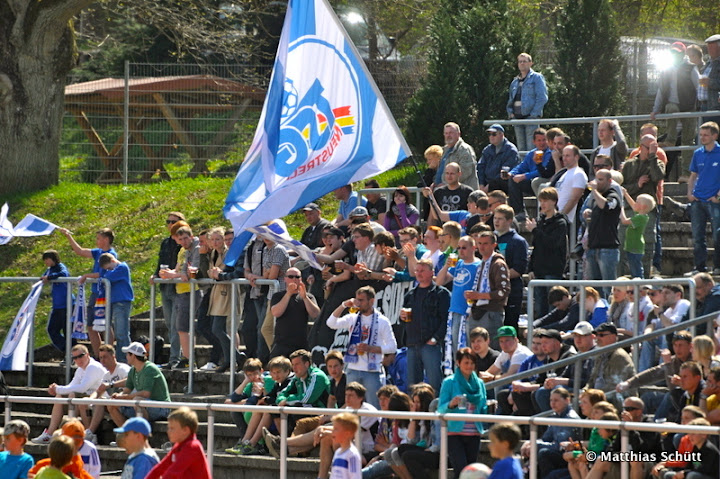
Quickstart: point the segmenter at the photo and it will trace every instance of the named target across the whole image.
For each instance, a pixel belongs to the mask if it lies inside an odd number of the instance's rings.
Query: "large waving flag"
[[[225,216],[231,221],[236,232],[282,217],[337,188],[388,170],[411,154],[386,104],[352,42],[326,0],[290,0],[268,92],[253,142],[229,192],[224,210]],[[248,238],[250,233],[238,236],[225,259],[234,262]]]
[[[0,245],[8,243],[14,237],[25,237],[45,235],[51,234],[57,227],[55,224],[29,213],[14,227],[7,217],[9,207],[6,202],[0,210]]]
[[[0,370],[26,370],[26,359],[28,348],[28,334],[35,329],[33,328],[36,307],[43,285],[42,280],[33,284],[31,291],[24,301],[13,322],[7,335],[0,353]]]

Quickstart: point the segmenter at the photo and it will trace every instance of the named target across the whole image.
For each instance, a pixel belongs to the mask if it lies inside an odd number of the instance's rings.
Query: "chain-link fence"
[[[65,100],[65,114],[61,147],[61,180],[104,183],[137,182],[202,175],[234,176],[252,140],[260,115],[271,73],[270,65],[220,65],[142,64],[128,63],[125,78],[106,79],[67,85]],[[374,62],[368,66],[396,119],[401,122],[408,101],[417,89],[426,67],[424,60]]]

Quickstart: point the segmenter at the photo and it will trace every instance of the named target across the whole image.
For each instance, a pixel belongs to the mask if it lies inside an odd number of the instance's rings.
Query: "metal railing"
[[[73,307],[72,294],[72,285],[79,282],[80,277],[63,277],[50,281],[49,284],[56,283],[68,283],[66,298],[65,356],[65,372],[66,382],[69,383],[71,374],[71,365],[72,331],[73,333],[72,320]],[[101,282],[105,283],[106,313],[105,343],[109,343],[111,325],[112,327],[111,285],[110,281],[106,279],[94,278],[87,278],[85,283],[97,283]],[[28,387],[32,387],[33,383],[34,355],[34,333],[36,321],[35,315],[28,339]],[[41,277],[0,277],[0,283],[35,283],[41,280]]]
[[[523,379],[566,366],[575,363],[573,383],[573,402],[576,407],[579,396],[580,388],[585,386],[581,384],[582,361],[617,349],[624,348],[678,331],[694,327],[705,322],[713,321],[717,316],[717,311],[708,314],[642,335],[625,339],[609,345],[574,355],[570,357],[546,364],[496,380],[491,381],[486,383],[486,389],[497,388],[510,384],[514,381]],[[603,392],[616,392],[613,388]]]
[[[625,453],[629,452],[629,431],[644,431],[660,433],[672,432],[720,435],[720,426],[696,426],[634,422],[570,419],[550,417],[529,417],[473,414],[402,412],[375,410],[349,410],[358,416],[394,419],[439,420],[441,425],[440,460],[438,475],[440,479],[447,479],[448,440],[447,421],[458,421],[492,423],[508,422],[516,424],[530,426],[530,479],[537,479],[537,450],[538,426],[560,426],[578,428],[602,428],[619,430],[621,435],[621,452]],[[287,427],[288,415],[334,415],[342,410],[325,408],[302,408],[282,406],[256,406],[203,403],[167,402],[144,400],[96,399],[64,398],[43,398],[27,396],[3,396],[5,423],[11,419],[12,404],[67,404],[72,415],[74,405],[104,405],[152,408],[175,408],[185,407],[195,410],[206,411],[208,416],[206,454],[211,472],[213,470],[214,458],[215,413],[223,411],[230,412],[257,412],[279,414],[281,423],[280,432],[281,445],[280,449],[279,474],[280,479],[287,479]],[[621,479],[629,479],[629,461],[623,461],[621,465]],[[357,434],[356,441],[360,440]]]
[[[175,284],[186,283],[190,284],[190,303],[189,307],[190,313],[189,341],[191,345],[188,360],[189,360],[187,394],[192,394],[194,383],[195,346],[196,297],[195,292],[198,285],[206,285],[227,284],[232,285],[230,294],[231,312],[231,330],[229,334],[231,343],[229,394],[235,389],[235,383],[236,361],[235,356],[238,345],[235,340],[237,328],[237,289],[235,285],[250,286],[250,281],[244,278],[221,281],[210,279],[197,279],[191,278],[187,281],[183,281],[179,278],[169,279],[154,278],[150,286],[150,312],[149,325],[150,347],[150,361],[155,362],[155,326],[156,284]],[[258,285],[266,285],[270,286],[267,297],[269,301],[273,293],[278,289],[280,284],[278,280],[261,279],[254,281]]]
[[[538,118],[518,120],[516,119],[496,119],[486,120],[482,123],[485,127],[496,123],[509,126],[520,125],[549,125],[578,124],[592,124],[593,132],[593,149],[598,146],[598,128],[599,122],[605,119],[609,119],[626,122],[647,122],[652,120],[649,114],[641,115],[629,115],[609,116],[581,117],[551,118]],[[697,118],[697,127],[698,131],[704,117],[720,116],[720,111],[706,111],[704,112],[683,112],[668,114],[657,114],[654,121],[659,120],[693,118]],[[697,148],[697,145],[686,145],[682,146],[662,147],[666,151],[676,151],[693,150]],[[593,151],[591,150],[581,150],[585,153]]]

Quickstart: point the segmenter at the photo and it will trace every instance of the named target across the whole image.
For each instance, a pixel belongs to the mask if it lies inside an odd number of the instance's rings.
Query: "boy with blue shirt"
[[[491,428],[489,432],[489,449],[492,457],[499,460],[494,465],[492,472],[488,479],[523,479],[524,475],[522,470],[522,466],[518,458],[514,457],[514,452],[521,438],[521,431],[517,425],[510,423],[498,423]]]
[[[131,282],[130,270],[127,263],[118,261],[116,257],[109,253],[103,253],[99,259],[99,264],[102,269],[101,278],[108,279],[111,283],[111,307],[113,323],[117,342],[117,349],[121,349],[130,345],[130,323],[129,325],[131,307],[134,296],[133,288]]]
[[[518,222],[523,223],[527,215],[523,199],[523,195],[533,196],[534,194],[531,185],[532,180],[542,175],[543,177],[550,178],[554,173],[554,162],[552,156],[552,149],[548,147],[545,128],[538,128],[533,131],[533,143],[535,147],[527,153],[523,161],[512,169],[509,173],[508,186],[509,205],[517,212]]]
[[[446,261],[436,278],[437,284],[444,285],[448,283],[452,280],[453,284],[451,295],[449,312],[451,313],[452,323],[452,350],[456,351],[458,347],[460,332],[460,324],[463,316],[467,315],[468,307],[468,303],[465,297],[465,291],[471,290],[475,283],[475,277],[481,261],[474,256],[475,248],[475,241],[472,237],[464,236],[458,242],[458,257],[457,264],[452,266]]]
[[[700,127],[699,136],[701,146],[694,153],[690,167],[690,177],[688,183],[688,199],[690,203],[690,211],[692,230],[695,267],[695,272],[706,272],[707,248],[705,236],[707,220],[711,221],[713,235],[714,251],[713,263],[714,267],[713,274],[720,274],[720,146],[718,142],[719,126],[714,122],[706,122]]]
[[[151,434],[151,425],[145,418],[139,417],[135,417],[128,419],[121,427],[113,429],[118,436],[118,446],[123,448],[129,456],[123,468],[122,472],[121,479],[144,479],[154,466],[159,463],[159,458],[148,442],[148,438]]]
[[[65,335],[67,307],[72,305],[67,305],[67,293],[68,283],[56,282],[52,284],[52,310],[48,320],[47,331],[52,343],[55,348],[64,353],[66,344]],[[68,268],[60,261],[58,252],[54,250],[48,250],[43,253],[42,258],[47,268],[41,279],[45,284],[56,279],[69,276]],[[73,338],[73,345],[76,343]]]
[[[101,270],[99,263],[99,257],[106,252],[117,258],[117,252],[111,247],[114,240],[114,234],[112,230],[108,228],[99,229],[96,233],[96,248],[91,249],[81,247],[73,237],[71,232],[65,228],[58,229],[68,240],[74,253],[82,257],[94,259],[93,272],[81,276],[79,282],[81,285],[87,278],[99,278]],[[95,303],[99,295],[99,283],[93,283],[92,288],[87,307],[87,313],[88,333],[95,357],[99,356],[99,348],[102,343],[101,337],[99,332],[93,329],[94,313]]]
[[[30,428],[26,422],[19,420],[12,420],[5,425],[2,433],[5,451],[0,452],[0,468],[4,479],[27,479],[29,470],[34,464],[34,460],[30,454],[24,452],[24,447],[29,436]]]

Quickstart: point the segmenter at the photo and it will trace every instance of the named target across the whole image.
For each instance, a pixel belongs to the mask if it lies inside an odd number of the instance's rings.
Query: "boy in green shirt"
[[[638,195],[637,200],[633,200],[625,188],[622,188],[625,199],[636,214],[632,218],[628,218],[625,214],[624,208],[620,210],[620,220],[622,224],[627,226],[627,230],[625,238],[624,247],[628,260],[631,276],[635,278],[644,278],[644,270],[642,261],[645,251],[644,231],[649,220],[649,213],[655,208],[656,204],[655,200],[651,195],[645,194]]]

